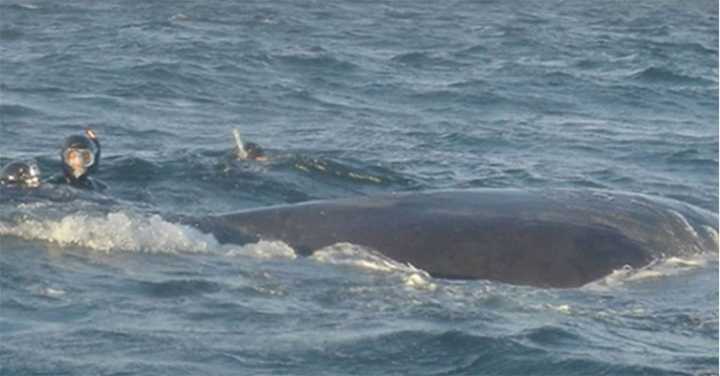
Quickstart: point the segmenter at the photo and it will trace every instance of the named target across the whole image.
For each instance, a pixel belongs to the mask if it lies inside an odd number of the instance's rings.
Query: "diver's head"
[[[40,169],[34,161],[14,161],[5,166],[0,173],[0,185],[19,187],[27,187],[32,188],[40,186]]]
[[[249,142],[244,145],[244,148],[247,154],[247,159],[254,160],[265,160],[267,159],[265,155],[264,151],[257,143]]]
[[[95,159],[96,147],[87,137],[75,135],[66,138],[61,151],[61,157],[65,176],[70,178],[77,179],[87,174],[89,169],[96,163]]]

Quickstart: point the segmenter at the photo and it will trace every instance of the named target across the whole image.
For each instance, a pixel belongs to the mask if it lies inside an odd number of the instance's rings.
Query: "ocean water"
[[[57,187],[24,197],[0,195],[0,375],[16,375],[704,375],[718,374],[718,253],[665,259],[641,270],[624,269],[580,289],[542,289],[482,281],[449,281],[429,277],[424,271],[380,257],[354,244],[341,243],[301,258],[285,243],[268,241],[241,246],[220,244],[211,236],[168,220],[175,215],[200,215],[318,199],[449,188],[509,187],[602,189],[643,193],[675,199],[718,212],[718,3],[714,1],[448,1],[177,1],[173,2],[0,0],[0,164],[17,158],[37,160],[46,177],[60,172],[59,147],[64,137],[93,126],[104,145],[99,178],[111,187],[104,195]],[[233,161],[233,129],[267,149],[268,162]]]

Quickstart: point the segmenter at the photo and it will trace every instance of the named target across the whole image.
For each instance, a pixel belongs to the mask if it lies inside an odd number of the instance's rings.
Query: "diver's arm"
[[[86,137],[92,141],[96,147],[96,151],[94,157],[94,164],[87,170],[90,172],[95,172],[98,168],[100,160],[101,154],[101,146],[96,134],[90,127],[84,129]]]

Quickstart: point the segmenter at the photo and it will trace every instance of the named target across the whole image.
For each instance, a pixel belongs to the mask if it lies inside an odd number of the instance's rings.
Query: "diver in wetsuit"
[[[13,161],[6,165],[0,172],[0,186],[12,188],[37,188],[40,184],[40,169],[34,161]]]
[[[244,143],[244,147],[247,153],[247,159],[251,160],[262,161],[267,160],[264,150],[257,144],[252,142]]]
[[[90,128],[86,128],[83,135],[74,135],[66,138],[60,153],[63,171],[63,176],[51,179],[50,182],[57,183],[64,183],[76,188],[92,190],[104,190],[107,185],[89,176],[98,169],[101,153],[100,143],[94,131]]]
[[[238,129],[234,129],[233,133],[236,143],[234,150],[234,158],[238,160],[245,160],[266,161],[267,157],[264,151],[261,146],[255,143],[251,142],[244,143],[241,139],[240,134]]]

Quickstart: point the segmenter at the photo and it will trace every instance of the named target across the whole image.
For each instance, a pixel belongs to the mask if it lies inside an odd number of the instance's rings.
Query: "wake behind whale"
[[[421,268],[435,277],[458,279],[485,279],[514,284],[548,287],[579,287],[627,266],[639,268],[665,257],[718,251],[717,216],[707,211],[673,200],[626,193],[579,190],[537,190],[481,189],[403,193],[278,206],[194,219],[186,218],[185,222],[213,234],[220,242],[241,244],[263,240],[282,240],[304,256],[329,245],[347,242],[371,248],[394,260]]]

